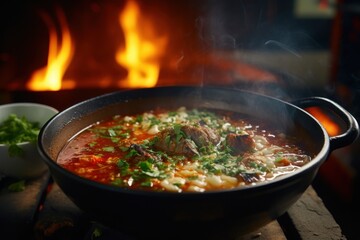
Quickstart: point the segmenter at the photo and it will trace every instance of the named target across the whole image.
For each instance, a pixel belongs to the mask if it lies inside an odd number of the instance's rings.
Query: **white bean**
[[[212,176],[207,176],[206,181],[211,185],[215,187],[219,187],[221,186],[223,182],[220,177],[221,176],[214,175],[210,175]]]
[[[232,125],[229,123],[225,123],[222,125],[222,129],[225,131],[229,130],[227,129]]]
[[[169,181],[165,179],[166,180],[161,181],[160,184],[160,185],[166,189],[166,190],[175,192],[179,192],[181,191],[179,187],[170,183],[169,182]]]
[[[186,177],[195,176],[199,174],[195,171],[193,170],[189,170],[183,169],[185,170],[181,170],[179,174],[184,177]]]
[[[227,182],[231,184],[236,184],[238,180],[237,179],[237,178],[226,175],[222,175],[220,176],[222,180]]]
[[[158,125],[153,125],[147,132],[150,134],[154,135],[160,132],[159,127],[158,129]]]
[[[196,186],[191,186],[186,190],[194,192],[204,192],[205,190],[206,189]]]
[[[129,122],[133,120],[133,118],[129,116],[125,116],[124,119],[125,122]]]
[[[198,179],[194,180],[191,180],[190,183],[195,186],[201,187],[205,187],[207,184],[204,180]]]

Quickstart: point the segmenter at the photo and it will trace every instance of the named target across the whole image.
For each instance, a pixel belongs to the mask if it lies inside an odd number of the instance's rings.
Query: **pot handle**
[[[330,137],[330,149],[331,151],[351,144],[358,138],[359,134],[359,126],[357,120],[346,110],[341,106],[333,101],[329,99],[321,97],[309,97],[311,98],[306,98],[293,101],[292,103],[302,108],[305,108],[315,106],[319,106],[327,108],[331,110],[341,118],[345,123],[348,129],[343,133],[339,135]]]

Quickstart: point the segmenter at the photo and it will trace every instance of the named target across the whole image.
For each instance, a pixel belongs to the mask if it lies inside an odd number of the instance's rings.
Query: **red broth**
[[[262,128],[253,121],[230,113],[196,109],[187,109],[183,107],[173,111],[160,110],[145,112],[137,115],[127,116],[116,115],[111,119],[95,123],[74,136],[59,154],[57,161],[64,168],[82,177],[98,182],[126,188],[160,191],[185,192],[183,191],[201,192],[213,190],[234,188],[265,181],[270,181],[280,175],[295,171],[305,164],[311,161],[311,157],[298,147],[292,139],[287,139],[285,134],[276,131]]]

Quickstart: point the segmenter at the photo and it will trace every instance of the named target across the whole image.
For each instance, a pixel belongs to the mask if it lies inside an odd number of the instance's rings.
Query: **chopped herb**
[[[165,143],[168,147],[170,144],[171,140],[171,136],[169,135],[168,134],[165,138]]]
[[[183,184],[179,183],[173,183],[173,185],[179,187],[183,186]]]
[[[25,190],[25,180],[20,180],[20,181],[13,183],[8,186],[8,190],[12,192],[19,192]]]
[[[119,134],[120,137],[125,138],[129,138],[130,136],[130,134],[128,133],[123,133]]]
[[[114,152],[115,150],[116,149],[112,146],[105,146],[107,147],[103,147],[102,150],[106,152]]]
[[[203,166],[203,168],[209,171],[210,173],[217,174],[221,172],[220,169],[219,169],[213,164],[209,163],[205,163]]]
[[[159,139],[156,135],[155,137],[148,141],[147,145],[152,146],[158,141],[159,141]]]
[[[110,183],[113,185],[120,186],[124,186],[125,185],[122,179],[118,178],[115,179],[115,180]]]
[[[254,162],[250,162],[250,166],[253,168],[258,170],[262,172],[266,172],[268,170],[267,167],[262,164],[261,164]]]
[[[141,123],[143,120],[143,116],[142,115],[138,115],[135,120],[136,122]]]
[[[130,148],[121,146],[120,149],[121,151],[125,152],[129,150],[129,149]]]
[[[186,178],[189,180],[196,180],[200,178],[197,176],[190,176]]]
[[[158,118],[154,117],[152,117],[148,120],[150,120],[150,127],[152,127],[152,126],[160,124],[161,122]]]
[[[183,127],[179,124],[174,124],[174,132],[176,137],[175,141],[176,139],[176,143],[180,143],[179,142],[181,139],[182,138],[186,136],[184,132],[180,129]]]
[[[24,154],[24,150],[16,144],[10,144],[8,147],[8,152],[10,157],[23,156]]]
[[[152,187],[153,185],[152,181],[149,179],[144,180],[143,183],[142,181],[140,185],[143,187]]]
[[[136,156],[140,156],[140,155],[135,149],[131,148],[127,155],[125,157],[126,159]]]
[[[283,158],[284,158],[282,153],[278,153],[275,157],[275,161],[274,159],[275,162],[281,162],[279,161],[283,160]]]
[[[142,161],[138,163],[138,165],[142,171],[147,172],[153,171],[152,170],[152,165],[153,167],[152,163],[151,163],[148,161]]]
[[[118,143],[120,140],[121,139],[116,137],[112,137],[110,138],[113,143]]]
[[[129,167],[129,163],[128,165],[127,161],[120,159],[117,164],[118,167],[122,169],[127,168]]]
[[[36,142],[40,129],[39,122],[30,122],[26,117],[20,117],[15,114],[10,114],[7,119],[1,123],[0,128],[0,143],[5,144],[9,146],[9,150],[8,151],[10,156],[20,156],[23,154],[23,150],[17,146],[18,143],[27,142]]]
[[[102,231],[99,227],[95,227],[91,236],[91,239],[94,239],[100,237],[102,235]]]
[[[153,164],[148,161],[142,161],[138,163],[138,165],[142,174],[147,176],[156,178],[161,176],[161,172],[154,168]]]
[[[108,128],[108,133],[110,137],[112,137],[117,136],[116,131],[115,133],[114,129],[110,128],[109,130]]]

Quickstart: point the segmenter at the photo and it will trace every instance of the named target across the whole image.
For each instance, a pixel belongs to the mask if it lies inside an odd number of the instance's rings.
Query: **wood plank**
[[[279,218],[278,221],[273,221],[265,226],[251,233],[236,238],[236,240],[250,240],[254,239],[263,240],[267,239],[271,240],[302,239],[329,239],[329,237],[335,239],[345,239],[341,232],[341,229],[316,193],[310,186],[298,201],[290,208],[288,212]],[[47,197],[42,210],[39,214],[36,225],[36,239],[94,239],[95,234],[99,234],[96,239],[101,240],[113,239],[134,240],[134,238],[100,224],[92,220],[74,204],[70,200],[54,182]]]
[[[255,240],[253,239],[260,240],[285,240],[287,239],[281,227],[278,222],[274,220],[265,226],[249,234],[247,234],[243,236],[239,236],[236,240]]]
[[[53,183],[44,203],[43,209],[41,211],[38,216],[35,229],[37,239],[59,239],[63,238],[70,239],[93,239],[96,232],[101,234],[95,239],[102,240],[113,239],[136,240],[132,237],[105,226],[97,222],[93,221],[73,203],[70,200],[61,190],[56,183]],[[261,240],[265,239],[274,240],[281,240],[286,238],[280,226],[277,221],[272,221],[271,223],[253,232],[239,237],[235,240],[244,240],[257,239]]]
[[[273,221],[265,226],[251,233],[241,236],[239,236],[231,240],[255,240],[253,239],[260,240],[287,240],[278,222],[277,221]],[[140,240],[127,235],[102,225],[96,222],[93,222],[87,233],[84,238],[86,240],[93,240],[94,236],[98,235],[97,240],[110,240],[114,239],[129,240]],[[227,240],[226,236],[216,237],[207,236],[205,239],[216,239]],[[176,237],[170,237],[169,235],[169,239],[176,239]],[[193,239],[189,237],[188,239]],[[206,232],[206,228],[204,231]]]
[[[89,218],[87,218],[86,214],[77,207],[63,192],[56,183],[51,183],[49,186],[49,190],[43,205],[43,207],[40,211],[36,220],[35,219],[34,233],[37,239],[82,239],[88,228],[90,224]]]
[[[301,239],[312,239],[316,238],[318,240],[339,239],[347,239],[342,233],[341,229],[329,211],[325,206],[323,202],[318,196],[314,189],[310,186],[301,197],[287,212],[288,217],[292,223],[295,228],[298,235]]]
[[[10,184],[20,180],[16,179],[8,178],[1,180],[0,189],[0,235],[2,239],[29,239],[29,236],[33,236],[33,221],[37,212],[40,202],[49,180],[50,174],[47,172],[37,178],[31,179],[25,181],[25,190],[18,192],[12,192],[8,190],[9,183]]]

